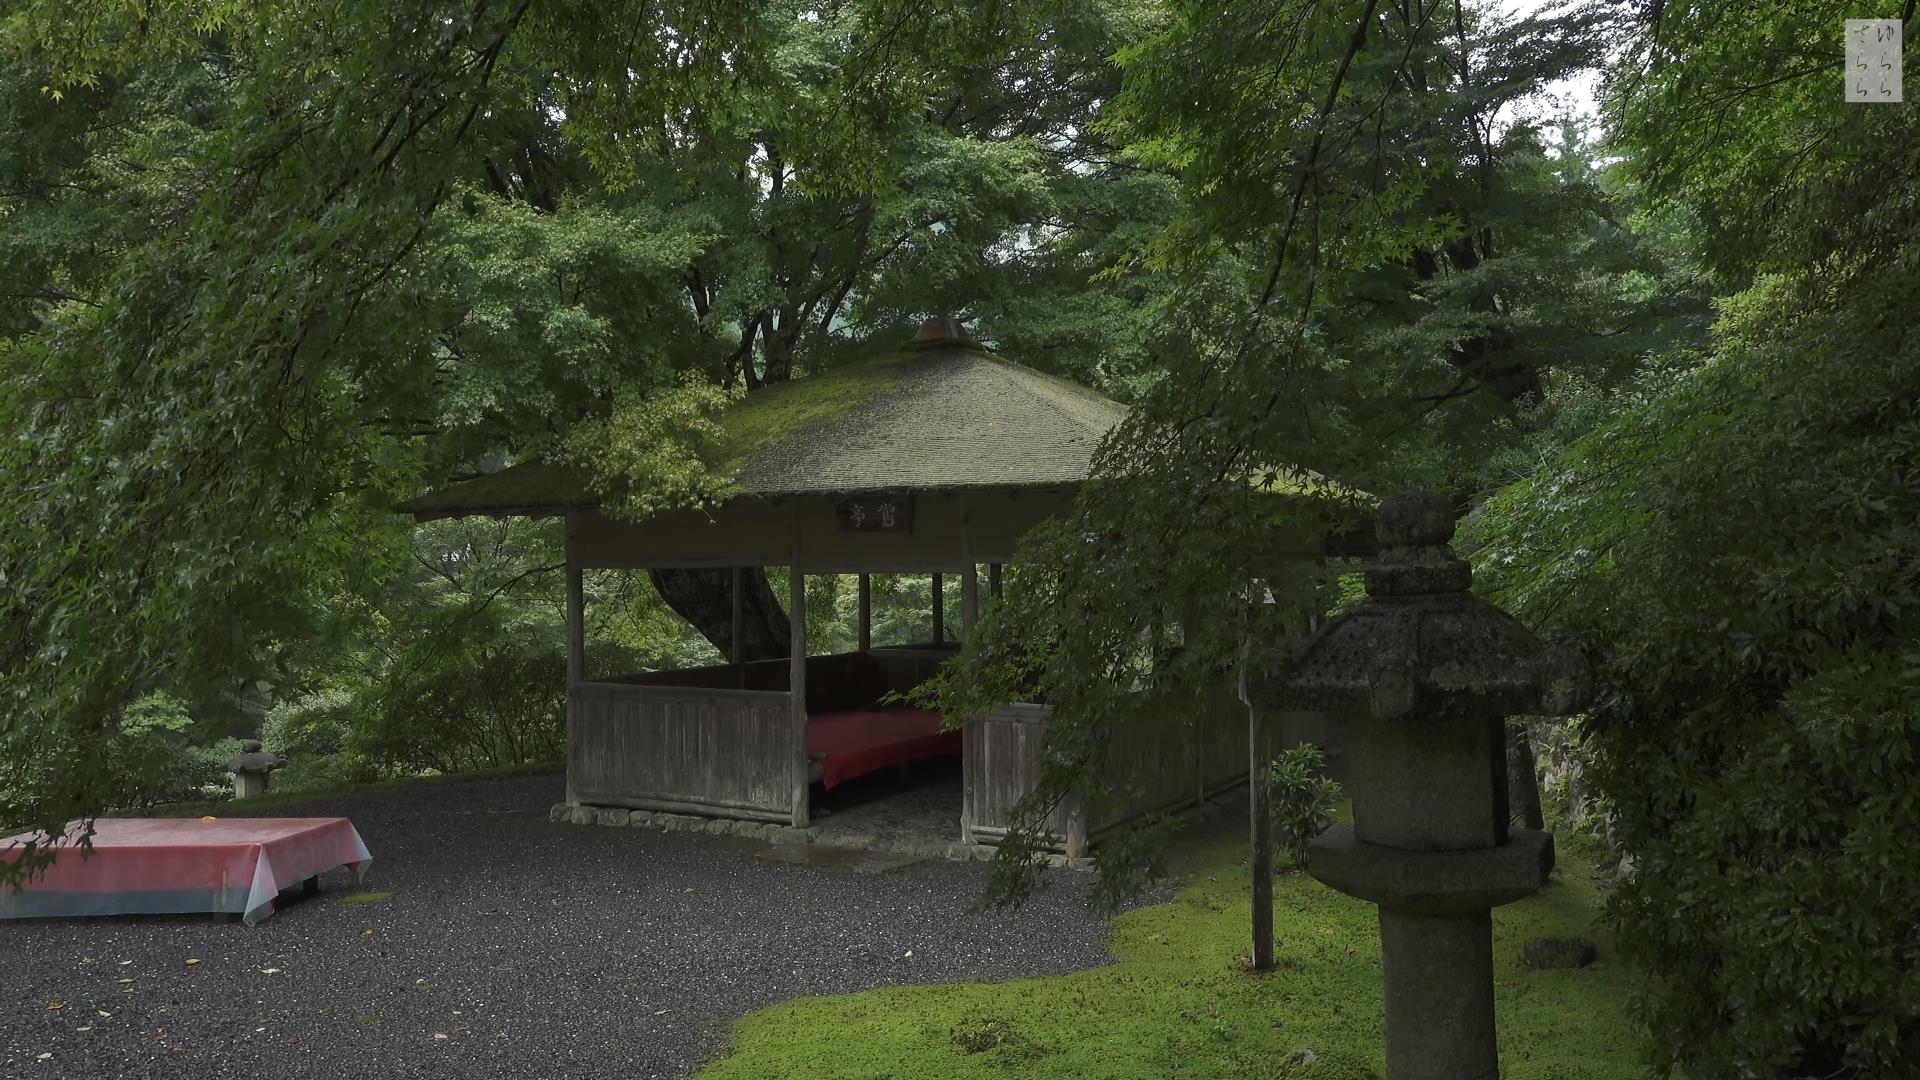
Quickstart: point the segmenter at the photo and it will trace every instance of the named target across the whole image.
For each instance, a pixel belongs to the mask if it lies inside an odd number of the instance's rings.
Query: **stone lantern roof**
[[[257,740],[243,740],[242,747],[243,752],[230,759],[225,766],[225,771],[236,774],[251,773],[263,774],[287,766],[289,760],[280,755],[264,752],[261,743]]]
[[[1381,718],[1473,713],[1482,715],[1561,714],[1584,690],[1580,661],[1565,650],[1544,645],[1513,617],[1470,593],[1471,567],[1448,548],[1454,532],[1453,509],[1438,495],[1413,491],[1383,500],[1375,522],[1380,554],[1365,570],[1367,600],[1308,639],[1267,683],[1265,699],[1280,708],[1346,714],[1370,711]]]

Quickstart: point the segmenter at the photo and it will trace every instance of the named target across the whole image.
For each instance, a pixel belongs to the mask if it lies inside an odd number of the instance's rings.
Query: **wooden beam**
[[[1003,563],[994,562],[989,564],[989,590],[992,597],[998,600],[1003,594],[1003,584],[1002,577]]]
[[[858,574],[858,649],[863,652],[872,650],[872,600],[871,577],[868,573]]]
[[[945,628],[944,595],[944,574],[934,572],[931,576],[932,627],[932,640],[936,645],[946,641]]]
[[[796,547],[790,578],[790,692],[795,745],[794,755],[792,825],[796,828],[807,828],[809,816],[809,787],[806,686],[806,634],[807,622],[805,576],[801,568]]]

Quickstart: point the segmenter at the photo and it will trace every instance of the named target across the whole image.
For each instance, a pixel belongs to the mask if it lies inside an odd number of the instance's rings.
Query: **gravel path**
[[[278,814],[351,816],[377,860],[364,889],[392,892],[391,899],[352,903],[344,872],[329,876],[322,896],[291,904],[255,928],[201,916],[0,922],[0,1077],[117,1078],[289,1077],[658,1078],[687,1076],[724,1049],[728,1020],[783,999],[898,984],[1005,979],[1089,968],[1109,962],[1106,922],[1082,903],[1090,878],[1056,871],[1052,887],[1018,912],[966,916],[987,867],[932,860],[878,875],[759,861],[760,842],[710,836],[548,823],[547,808],[563,796],[558,777],[455,784],[310,804]]]

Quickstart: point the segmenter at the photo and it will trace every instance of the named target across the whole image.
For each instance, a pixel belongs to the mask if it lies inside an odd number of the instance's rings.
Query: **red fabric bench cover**
[[[938,713],[915,709],[889,709],[820,713],[810,717],[808,729],[809,755],[821,762],[823,786],[830,790],[843,781],[894,765],[960,753],[962,734],[959,729],[941,731],[943,719]]]
[[[270,915],[278,891],[343,865],[360,878],[373,861],[349,818],[96,819],[91,855],[69,842],[56,848],[54,862],[22,890],[0,887],[0,918],[147,913],[218,912],[240,914],[249,925]],[[0,860],[19,861],[28,834],[0,839]],[[78,841],[79,826],[70,824],[68,835]]]

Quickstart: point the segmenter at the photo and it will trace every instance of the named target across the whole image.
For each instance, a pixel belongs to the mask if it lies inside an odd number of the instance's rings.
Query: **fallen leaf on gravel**
[[[202,822],[210,822],[215,821],[218,819],[214,816],[208,815],[201,818]]]
[[[357,1022],[365,1024],[373,1024],[378,1022],[378,1017],[373,1014],[362,1014],[356,1017]]]
[[[449,1037],[445,1032],[435,1032],[433,1036],[435,1040],[447,1040]]]
[[[123,978],[116,980],[116,983],[124,985],[133,983],[135,980],[132,978]]]
[[[39,1054],[37,1060],[42,1060],[42,1061],[51,1059],[54,1055],[50,1052]]]
[[[282,969],[276,968],[268,968],[264,969],[261,969],[261,973],[267,975],[274,975],[282,972]]]
[[[58,1010],[64,1008],[63,1002],[51,1001],[47,1003],[46,1009],[51,1010]]]
[[[87,1026],[81,1026],[74,1029],[77,1032],[82,1033],[91,1032],[94,1028],[89,1025]]]
[[[191,966],[199,965],[202,961],[197,958],[190,958],[185,961],[186,965]]]
[[[119,966],[127,966],[132,964],[134,962],[129,959],[127,960],[123,960],[119,962]]]
[[[693,893],[697,890],[691,887],[684,889],[684,893]]]
[[[98,1015],[103,1018],[111,1018],[113,1014],[104,1010],[97,1010]]]
[[[661,1009],[655,1011],[654,1016],[663,1015],[668,1011],[665,1009]]]

